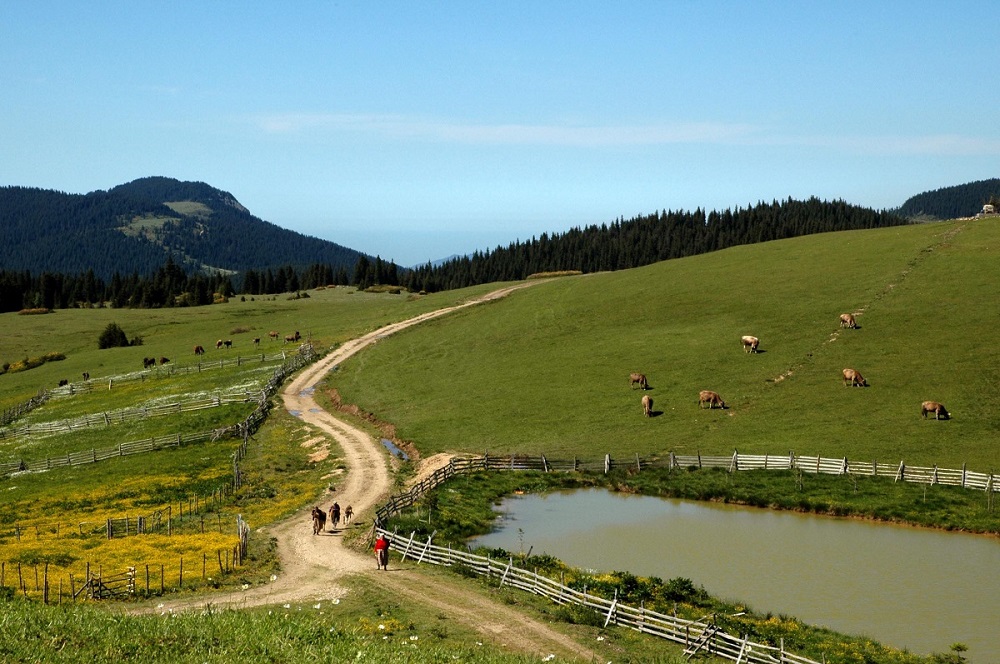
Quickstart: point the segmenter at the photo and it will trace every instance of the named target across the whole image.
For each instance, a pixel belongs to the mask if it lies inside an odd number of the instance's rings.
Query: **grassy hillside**
[[[993,440],[998,424],[1000,351],[992,338],[1000,306],[994,290],[1000,276],[1000,222],[988,220],[826,234],[733,249],[628,271],[561,279],[521,291],[504,301],[432,322],[389,339],[344,365],[332,382],[346,399],[397,425],[398,433],[427,453],[443,450],[544,453],[554,457],[667,453],[789,452],[926,465],[995,469],[1000,458]],[[640,370],[649,376],[656,417],[643,418],[639,391],[628,388],[627,375]],[[919,404],[927,398],[944,402],[955,416],[952,421],[923,421]],[[701,389],[718,390],[730,407],[725,410],[699,410],[696,397]],[[869,388],[845,388],[840,377],[844,367],[855,367],[869,380]],[[743,354],[739,340],[744,333],[761,337],[760,355]],[[856,311],[860,330],[839,330],[838,315]]]

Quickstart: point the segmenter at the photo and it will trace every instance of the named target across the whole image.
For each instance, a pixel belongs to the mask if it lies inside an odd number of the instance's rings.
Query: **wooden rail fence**
[[[574,471],[609,472],[613,470],[624,469],[640,472],[645,468],[719,468],[734,472],[756,470],[795,470],[815,474],[849,475],[890,477],[896,480],[923,484],[955,486],[992,493],[1000,491],[1000,475],[967,470],[965,465],[960,469],[908,466],[903,462],[890,464],[873,461],[851,461],[845,458],[824,458],[816,456],[778,455],[747,455],[735,452],[730,456],[676,455],[672,452],[666,457],[613,459],[608,453],[603,460],[551,460],[542,455],[536,457],[523,455],[456,458],[405,493],[394,495],[376,511],[376,521],[383,526],[389,518],[415,503],[423,494],[456,475],[482,471],[508,471],[531,470],[547,472]]]
[[[821,664],[814,660],[785,651],[783,640],[777,647],[753,642],[724,632],[710,622],[690,620],[620,603],[616,597],[609,599],[569,587],[540,574],[515,566],[512,558],[497,560],[463,551],[432,545],[430,537],[425,541],[414,541],[413,533],[408,539],[377,526],[375,532],[386,536],[392,542],[392,547],[404,560],[408,558],[418,562],[446,566],[461,565],[488,579],[497,579],[499,586],[507,586],[543,596],[560,605],[572,604],[592,610],[604,617],[604,625],[615,624],[684,645],[688,658],[700,652],[731,660],[740,664]]]
[[[315,359],[315,354],[311,345],[303,345],[301,353],[291,356],[287,361],[277,368],[262,390],[248,400],[257,402],[255,410],[241,422],[216,430],[191,434],[173,434],[122,443],[110,448],[87,450],[69,453],[63,456],[28,461],[22,460],[0,463],[0,477],[19,472],[47,470],[60,467],[94,463],[112,458],[140,454],[233,436],[240,437],[243,441],[233,456],[235,484],[239,488],[241,474],[237,465],[245,453],[247,439],[255,432],[266,418],[271,406],[270,400],[286,377]],[[238,399],[242,403],[248,399]]]
[[[248,392],[244,390],[206,396],[194,397],[174,402],[129,408],[99,413],[93,413],[70,419],[24,425],[0,431],[0,439],[13,438],[35,434],[47,434],[101,426],[109,426],[113,424],[215,408],[231,404],[257,402],[265,397],[262,392]]]
[[[543,456],[491,456],[456,458],[405,493],[394,495],[376,511],[373,531],[386,535],[403,557],[445,566],[464,565],[478,574],[498,578],[500,583],[545,596],[559,604],[573,603],[593,610],[605,616],[605,625],[613,623],[683,644],[688,658],[702,651],[743,664],[820,664],[815,661],[785,651],[783,642],[777,647],[756,643],[727,634],[711,623],[681,619],[645,609],[633,607],[570,588],[538,574],[514,567],[512,557],[505,563],[462,551],[431,545],[433,534],[424,542],[415,542],[413,533],[408,540],[386,530],[388,519],[417,502],[424,494],[457,475],[485,471],[578,471],[609,472],[620,468],[640,472],[645,468],[720,468],[732,472],[756,470],[794,470],[817,474],[880,476],[908,482],[956,486],[990,493],[1000,491],[998,475],[960,469],[908,466],[903,462],[896,464],[880,463],[874,460],[862,462],[813,456],[779,455],[748,455],[735,452],[730,456],[677,455],[672,452],[665,458],[647,458],[613,459],[609,453],[601,461],[550,460]]]

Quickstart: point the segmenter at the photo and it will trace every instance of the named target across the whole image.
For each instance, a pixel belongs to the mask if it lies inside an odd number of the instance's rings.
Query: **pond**
[[[788,512],[620,494],[595,489],[511,497],[502,504],[498,531],[476,539],[474,544],[533,554],[548,553],[575,567],[606,571],[616,570],[666,579],[685,576],[718,597],[746,603],[755,611],[783,614],[845,633],[865,636],[916,653],[947,652],[956,641],[969,646],[969,662],[993,662],[1000,651],[1000,624],[997,611],[1000,598],[1000,542],[995,537],[963,534]]]

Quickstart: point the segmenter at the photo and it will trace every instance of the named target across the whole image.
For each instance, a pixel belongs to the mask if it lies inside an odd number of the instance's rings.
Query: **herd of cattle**
[[[699,409],[707,404],[710,409],[718,408],[726,409],[726,404],[718,393],[710,390],[701,390],[699,394]],[[944,405],[935,401],[924,401],[921,405],[921,416],[926,419],[928,413],[933,413],[936,419],[949,419],[950,415]],[[867,387],[868,383],[861,373],[852,368],[844,368],[842,372],[845,387]],[[758,353],[759,338],[749,335],[743,335],[740,340],[745,353]],[[644,391],[649,389],[647,377],[643,373],[634,372],[629,374],[629,384],[633,389],[636,384]],[[859,329],[854,314],[845,313],[840,315],[840,328]],[[649,417],[653,416],[653,399],[648,395],[644,394],[641,399],[644,416]]]
[[[158,362],[161,366],[170,362],[169,358],[160,356],[159,358],[153,357],[143,357],[143,370],[154,368]],[[301,336],[299,330],[284,336],[284,343],[293,343],[301,340]],[[216,344],[216,349],[231,349],[233,345],[232,340],[226,339],[227,340],[219,339]],[[197,344],[194,348],[194,355],[200,356],[205,354],[205,347]],[[280,333],[276,331],[271,331],[267,334],[271,340],[276,341],[281,337]],[[70,385],[68,379],[61,379],[58,383],[59,387]],[[252,339],[253,346],[258,347],[261,341],[260,336]],[[87,372],[83,372],[83,381],[86,382],[90,380],[90,374]]]

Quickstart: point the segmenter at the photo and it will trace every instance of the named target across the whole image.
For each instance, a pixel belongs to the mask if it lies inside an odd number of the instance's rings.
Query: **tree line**
[[[875,228],[909,223],[897,214],[850,205],[842,201],[827,202],[812,198],[803,202],[790,199],[723,211],[667,211],[551,234],[440,263],[405,270],[391,261],[359,255],[350,272],[343,264],[315,263],[301,269],[291,265],[238,272],[189,273],[169,256],[165,264],[148,276],[114,274],[107,282],[90,270],[78,275],[0,270],[0,311],[7,312],[33,308],[51,309],[98,306],[151,308],[208,305],[236,295],[269,295],[313,289],[320,286],[347,285],[364,289],[376,286],[396,286],[415,292],[434,292],[493,282],[522,280],[536,273],[573,270],[585,273],[620,270],[731,247],[822,232]]]
[[[436,291],[498,281],[521,280],[538,273],[573,270],[585,273],[633,268],[664,260],[700,254],[731,247],[824,232],[865,229],[907,224],[907,220],[897,214],[851,205],[841,200],[828,202],[813,197],[805,201],[787,200],[722,211],[663,211],[604,224],[572,229],[562,234],[543,234],[538,238],[454,259],[437,266],[429,264],[414,269],[405,277],[408,290]]]

